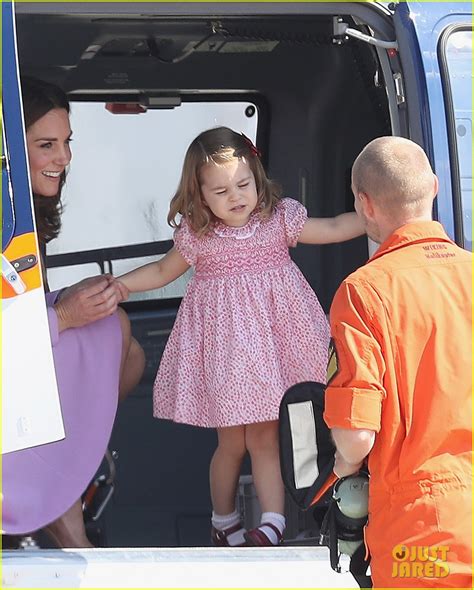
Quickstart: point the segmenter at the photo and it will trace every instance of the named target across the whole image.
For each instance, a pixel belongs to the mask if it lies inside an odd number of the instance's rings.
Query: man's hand
[[[335,462],[333,470],[336,475],[340,478],[348,476],[358,472],[362,466],[363,462],[357,463],[348,463],[336,449],[335,458]]]
[[[121,291],[113,277],[109,275],[102,275],[95,277],[87,278],[72,286],[64,290],[54,307],[57,313],[60,331],[70,328],[83,326],[94,322],[110,315],[116,311],[118,303],[121,301]]]
[[[375,432],[367,429],[349,429],[334,427],[331,432],[336,448],[348,464],[360,464],[370,452],[375,441]]]

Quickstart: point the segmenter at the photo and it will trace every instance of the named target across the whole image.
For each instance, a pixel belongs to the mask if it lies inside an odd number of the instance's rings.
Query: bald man
[[[340,477],[357,472],[367,455],[370,474],[369,518],[365,539],[372,558],[371,568],[374,587],[472,587],[471,501],[472,459],[471,300],[472,256],[451,241],[439,223],[432,221],[432,205],[438,189],[438,182],[422,149],[407,139],[383,136],[369,143],[355,161],[352,173],[352,186],[357,214],[363,219],[368,235],[381,245],[367,264],[348,277],[337,291],[331,309],[332,348],[325,405],[325,419],[332,432],[337,449],[335,471]]]

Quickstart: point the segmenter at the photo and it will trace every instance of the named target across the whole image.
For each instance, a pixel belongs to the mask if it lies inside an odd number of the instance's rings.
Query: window
[[[76,102],[72,104],[71,124],[73,131],[73,157],[63,194],[64,209],[61,235],[48,246],[48,255],[60,254],[171,240],[174,231],[167,223],[169,203],[177,187],[186,150],[192,139],[203,130],[224,124],[256,140],[258,110],[249,102],[185,102],[180,107],[170,110],[153,109],[141,114],[110,114],[104,103]],[[100,265],[92,263],[49,269],[48,274],[51,289],[59,288],[100,272]],[[133,299],[148,299],[182,297],[189,277],[189,272],[171,285],[147,294],[136,294]],[[118,275],[156,258],[141,257],[112,261],[113,274]]]
[[[460,194],[460,211],[459,220],[464,247],[472,250],[472,29],[458,27],[448,32],[444,43],[445,73],[445,88],[446,104],[451,106],[451,113],[448,113],[448,119],[451,118],[451,149],[452,159],[457,159],[457,169],[452,170],[454,181],[454,193]]]

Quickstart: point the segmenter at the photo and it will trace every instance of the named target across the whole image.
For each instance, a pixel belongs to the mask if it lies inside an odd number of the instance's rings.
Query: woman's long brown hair
[[[64,109],[70,114],[70,106],[66,94],[57,86],[41,80],[29,77],[23,77],[21,81],[22,89],[24,118],[26,131],[37,121],[53,109]],[[57,195],[53,197],[46,197],[33,193],[35,214],[38,237],[41,244],[47,243],[58,235],[61,227],[61,214],[62,210],[61,195],[66,175],[64,171],[61,177]]]

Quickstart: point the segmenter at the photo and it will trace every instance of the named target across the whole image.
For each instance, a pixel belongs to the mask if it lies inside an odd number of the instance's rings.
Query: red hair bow
[[[261,156],[261,152],[245,134],[241,133],[241,135],[243,138],[253,156],[255,156],[260,158]]]

